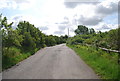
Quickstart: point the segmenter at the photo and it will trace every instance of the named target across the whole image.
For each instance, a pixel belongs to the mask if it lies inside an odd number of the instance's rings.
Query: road
[[[51,47],[47,47],[40,50],[33,55],[9,69],[4,71],[2,74],[3,75],[3,79],[98,79],[98,77],[90,67],[71,49],[69,48],[64,44],[60,44],[62,45],[58,45]]]

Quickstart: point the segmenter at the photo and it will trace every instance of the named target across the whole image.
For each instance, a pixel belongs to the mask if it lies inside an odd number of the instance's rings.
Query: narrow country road
[[[3,77],[3,79],[98,79],[98,77],[90,67],[77,55],[76,54],[72,49],[68,48],[65,44],[60,44],[62,45],[58,45],[51,47],[47,47],[38,51],[37,53],[32,56],[31,56],[25,60],[19,63],[11,68],[7,70],[2,73]]]

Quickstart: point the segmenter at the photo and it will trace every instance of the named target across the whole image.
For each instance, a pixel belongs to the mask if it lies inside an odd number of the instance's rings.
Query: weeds
[[[21,61],[25,59],[34,53],[28,52],[23,52],[19,49],[14,47],[12,47],[8,49],[4,48],[3,50],[2,61],[2,70],[4,70],[11,67]],[[36,51],[39,49],[34,50]]]
[[[102,79],[118,79],[118,68],[119,66],[117,62],[118,58],[118,54],[116,53],[108,53],[104,51],[103,51],[100,49],[98,49],[98,52],[95,47],[89,46],[75,45],[68,45],[68,47],[72,48],[84,61],[94,69],[97,74],[101,76]]]

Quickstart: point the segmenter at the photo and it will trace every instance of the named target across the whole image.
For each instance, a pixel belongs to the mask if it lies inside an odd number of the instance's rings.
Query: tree
[[[90,29],[89,30],[89,34],[94,34],[95,32],[96,31],[92,28]]]
[[[45,40],[45,44],[48,46],[54,46],[56,43],[56,41],[53,35],[49,35],[51,36],[46,36]]]
[[[110,47],[111,47],[118,50],[119,49],[118,46],[118,37],[119,37],[118,33],[118,29],[112,29],[114,30],[110,30],[108,34],[109,37],[107,41],[109,43]]]
[[[29,35],[31,40],[35,45],[34,45],[36,48],[41,48],[45,46],[44,34],[37,28],[34,25],[31,24],[29,22],[23,21],[22,22],[19,22],[18,27],[17,29],[19,32],[19,34],[24,36],[24,39],[27,39],[25,38],[26,37],[26,32],[29,33]],[[26,43],[27,43],[28,40],[26,40]],[[27,47],[27,44],[26,44],[26,47]],[[25,42],[25,40],[24,41]],[[28,35],[28,34],[27,35]],[[32,38],[32,39],[31,38]],[[24,44],[23,44],[24,45]],[[24,47],[25,47],[25,46]]]
[[[84,34],[88,34],[89,32],[88,33],[88,28],[86,26],[80,25],[79,25],[77,29],[75,31],[76,35]]]
[[[28,50],[33,51],[31,50],[35,51],[34,50],[36,46],[36,45],[33,38],[32,37],[29,32],[25,32],[24,35],[23,39],[23,43],[22,44],[25,50]]]
[[[9,29],[9,33],[7,35],[3,29],[3,47],[9,47],[7,48],[15,46],[17,47],[21,47],[21,42],[22,44],[23,39],[22,35],[19,35],[17,31],[12,29],[13,28]]]
[[[13,30],[12,26],[13,22],[9,24],[8,25],[7,19],[5,16],[2,20],[2,15],[0,15],[0,28],[2,28],[2,32],[1,30],[2,33],[2,37],[3,47],[5,47],[9,49],[10,47],[15,46],[20,47],[21,45],[22,40],[22,36],[19,36],[17,31],[15,30]]]

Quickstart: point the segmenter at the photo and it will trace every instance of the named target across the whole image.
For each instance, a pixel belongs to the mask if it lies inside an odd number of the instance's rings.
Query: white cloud
[[[27,9],[31,7],[35,4],[36,0],[0,0],[0,9],[8,8],[11,9],[18,9],[23,10]]]
[[[94,16],[90,18],[88,18],[81,16],[78,20],[78,24],[87,25],[96,25],[103,20],[101,19],[103,18],[97,17],[99,16]]]
[[[76,5],[75,6],[74,8],[71,7],[72,10],[73,8],[74,13],[75,11],[72,21],[73,24],[77,24],[80,25],[78,24],[87,25],[94,25],[92,26],[99,24],[99,23],[104,21],[102,20],[109,15],[112,15],[113,13],[117,13],[118,9],[118,4],[116,0],[115,1],[109,0],[111,1],[105,0],[107,1],[103,1],[96,4],[91,4],[81,3],[83,4],[77,3],[77,4],[73,2],[70,2],[70,4],[64,4],[67,5],[71,6]]]
[[[59,30],[61,30],[62,31],[66,29],[68,27],[65,25],[60,25],[58,26]]]
[[[15,9],[17,6],[17,5],[14,1],[4,0],[0,0],[0,9],[7,8],[11,8]]]
[[[107,15],[114,13],[118,11],[118,3],[116,2],[109,2],[109,3],[105,1],[106,2],[103,2],[97,5],[96,11],[98,14]]]
[[[38,28],[42,31],[45,31],[49,29],[47,26],[42,27],[44,26]]]
[[[99,25],[94,26],[94,28],[96,31],[100,31],[104,32],[105,31],[109,31],[109,30],[118,28],[118,25],[116,24],[112,25],[114,24],[109,24],[102,22],[98,24]]]
[[[66,33],[63,31],[55,31],[54,34],[58,35],[62,35]]]
[[[39,19],[35,18],[34,16],[21,14],[18,14],[13,16],[9,19],[9,22],[14,22],[13,26],[15,27],[13,28],[16,28],[19,22],[22,21],[28,21],[32,24],[34,24],[37,28],[39,25],[39,21],[38,23]]]
[[[116,27],[111,24],[107,24],[103,21],[105,17],[109,16],[114,13],[117,13],[117,4],[116,0],[112,1],[113,0],[105,0],[100,3],[90,2],[92,3],[84,3],[86,2],[80,3],[76,3],[70,2],[64,3],[64,0],[47,0],[43,1],[37,0],[0,0],[0,9],[8,8],[12,9],[16,9],[22,11],[20,10],[26,10],[24,13],[23,11],[22,14],[18,14],[19,12],[17,14],[19,15],[15,15],[9,20],[15,22],[14,26],[16,26],[17,25],[19,21],[23,21],[24,20],[28,21],[32,24],[33,24],[40,29],[45,33],[49,35],[50,34],[67,34],[68,32],[68,28],[70,28],[70,35],[74,36],[74,31],[77,27],[77,25],[82,24],[82,25],[86,25],[88,27],[92,27],[99,30],[106,30],[111,29]],[[113,21],[114,20],[110,20],[110,23]],[[27,10],[26,9],[29,9]]]

